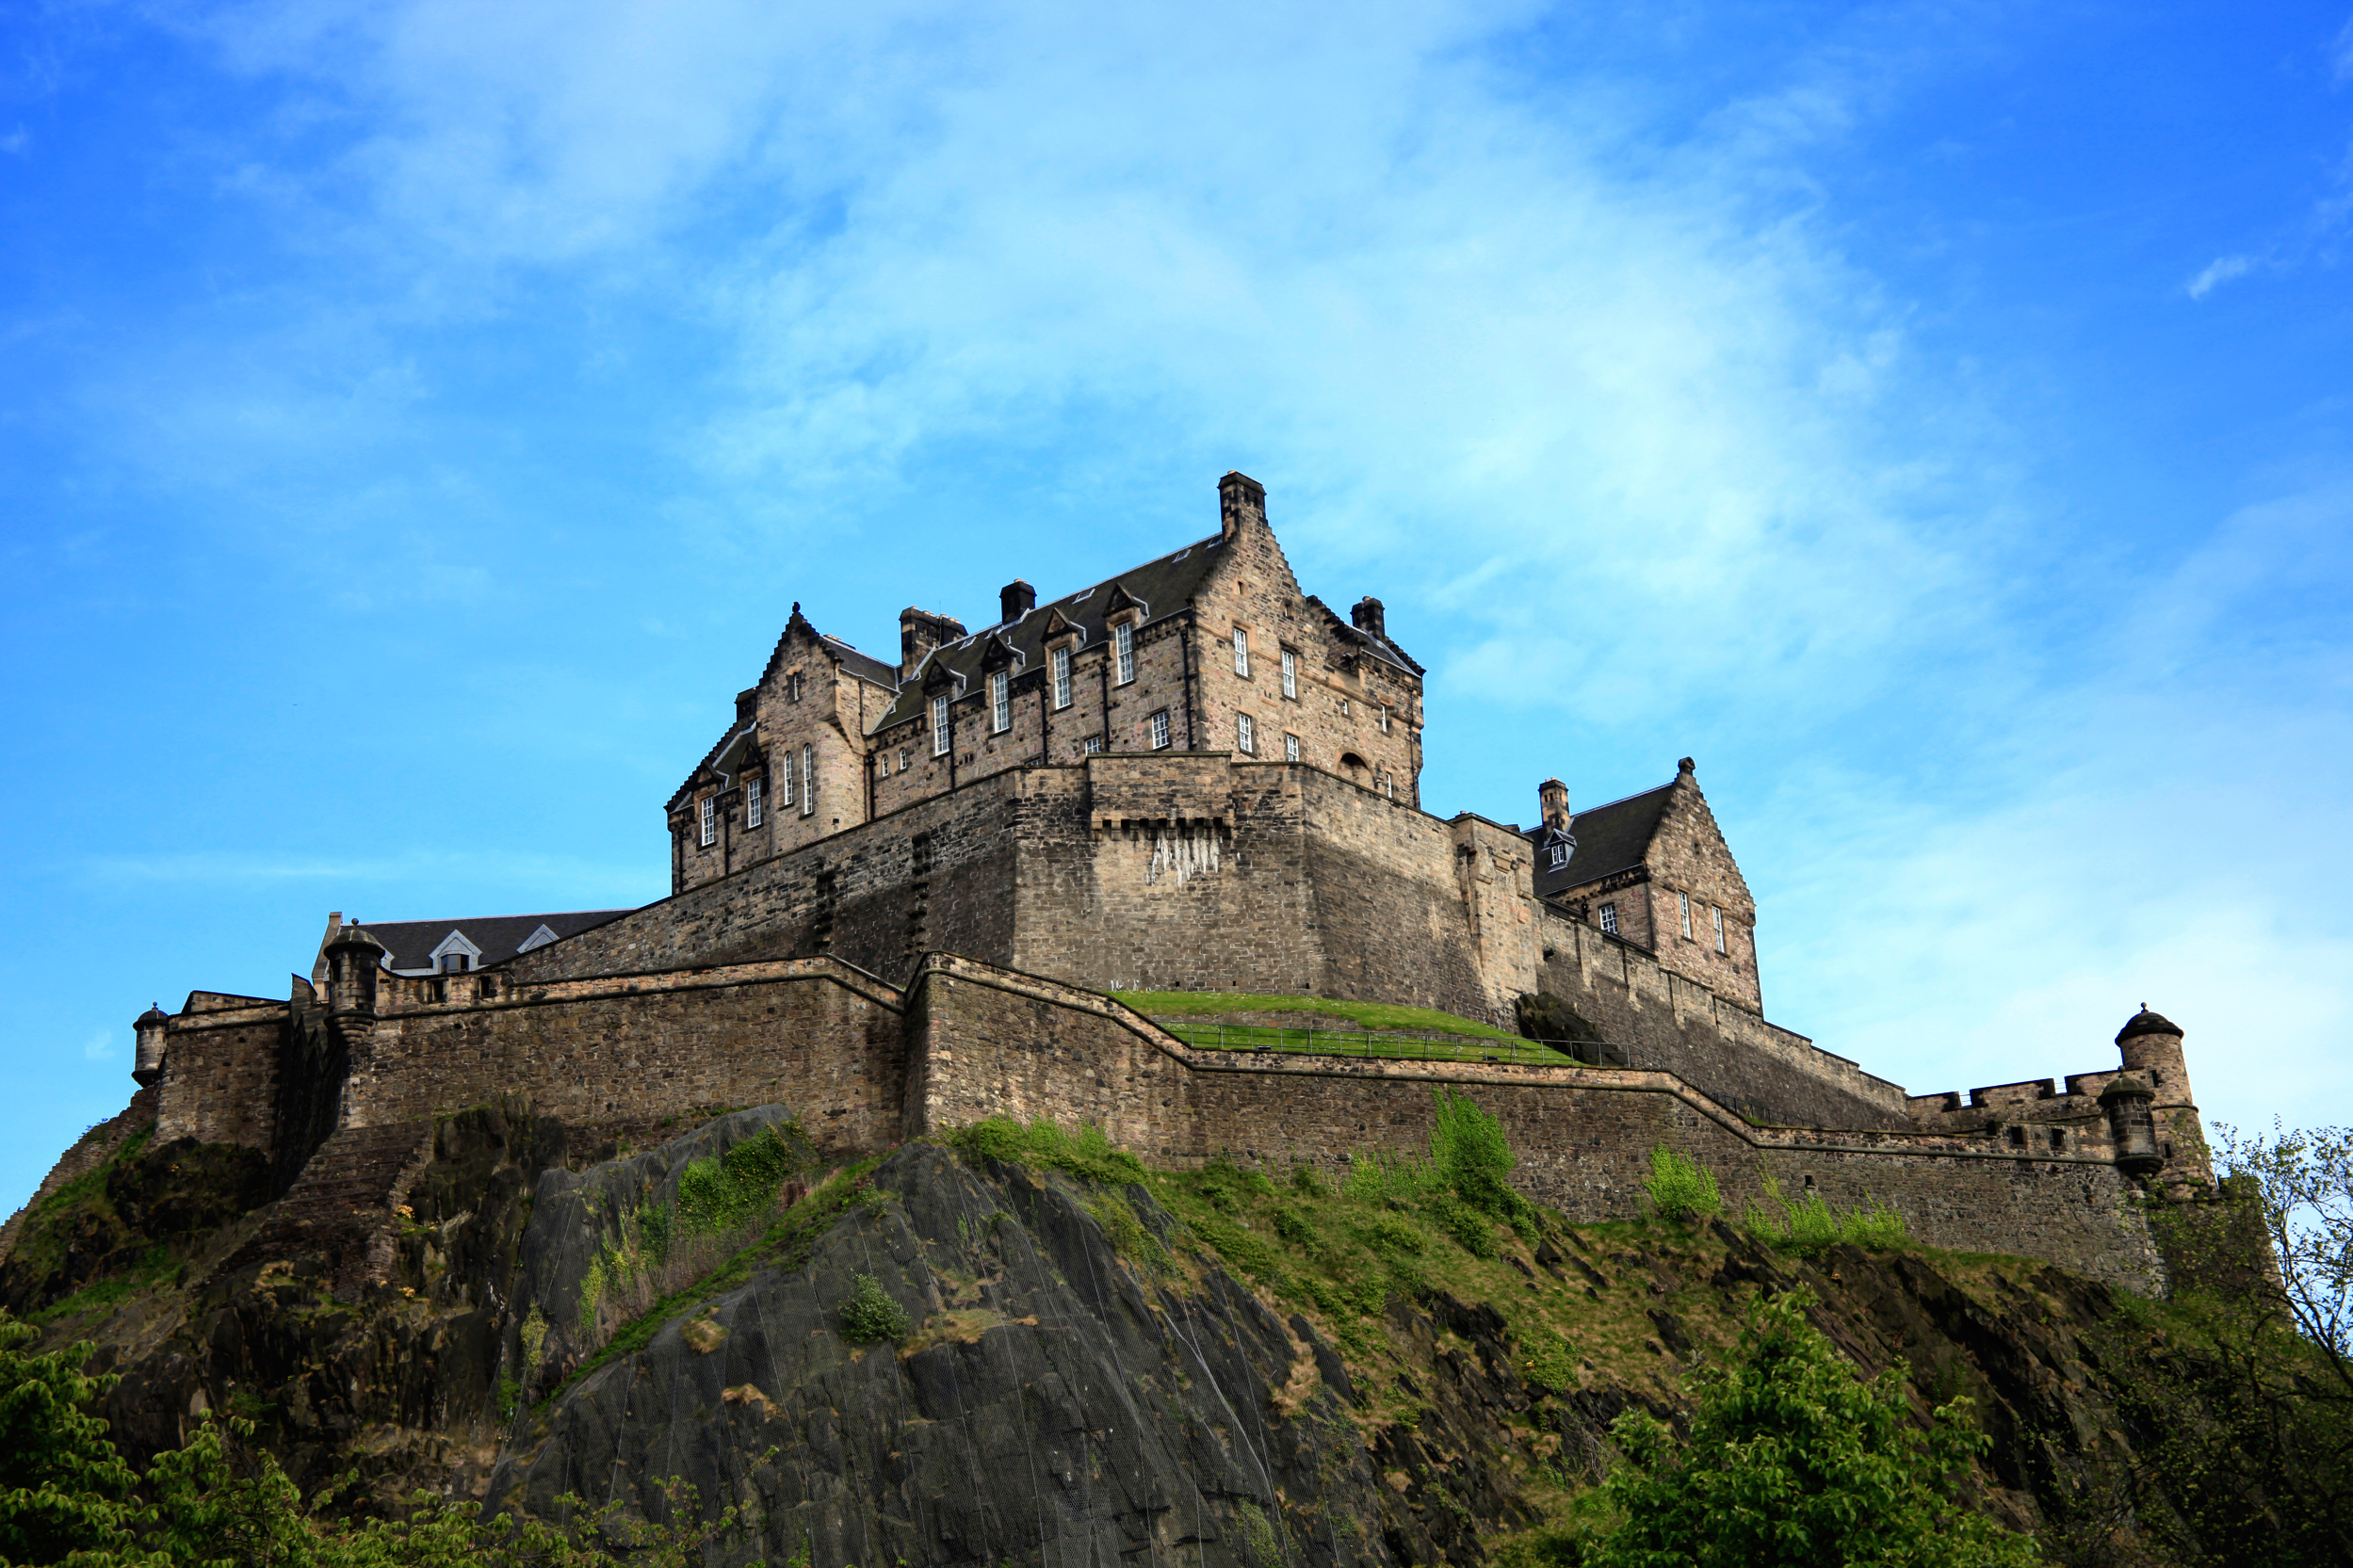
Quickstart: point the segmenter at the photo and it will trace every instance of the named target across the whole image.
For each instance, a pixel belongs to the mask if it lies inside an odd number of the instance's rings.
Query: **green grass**
[[[1520,1037],[1510,1031],[1435,1009],[1347,1001],[1323,997],[1194,991],[1176,992],[1111,992],[1114,999],[1150,1017],[1195,1016],[1242,1012],[1298,1011],[1346,1020],[1364,1029],[1465,1035],[1514,1042]]]

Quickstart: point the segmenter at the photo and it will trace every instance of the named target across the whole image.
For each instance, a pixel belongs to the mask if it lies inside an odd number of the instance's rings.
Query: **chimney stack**
[[[901,659],[899,671],[901,680],[909,678],[933,650],[965,636],[966,627],[953,618],[933,614],[909,606],[901,613]]]
[[[1258,482],[1237,471],[1229,471],[1219,482],[1221,504],[1222,538],[1229,542],[1253,522],[1261,526],[1266,524],[1265,489]]]
[[[1376,598],[1365,596],[1351,610],[1352,622],[1356,628],[1375,636],[1385,637],[1385,610],[1382,602]]]
[[[1566,832],[1571,822],[1566,785],[1557,778],[1545,780],[1539,786],[1542,822],[1549,828]]]
[[[1000,623],[1010,624],[1027,615],[1035,606],[1036,590],[1025,580],[1015,579],[1000,590]]]

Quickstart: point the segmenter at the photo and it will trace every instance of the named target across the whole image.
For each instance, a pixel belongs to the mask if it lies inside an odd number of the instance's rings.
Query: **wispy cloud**
[[[96,1030],[86,1039],[83,1051],[84,1059],[91,1061],[104,1061],[111,1059],[117,1055],[117,1040],[113,1031]]]
[[[2221,284],[2248,274],[2255,265],[2253,258],[2245,254],[2233,253],[2218,257],[2194,276],[2183,287],[2192,299],[2201,299]]]

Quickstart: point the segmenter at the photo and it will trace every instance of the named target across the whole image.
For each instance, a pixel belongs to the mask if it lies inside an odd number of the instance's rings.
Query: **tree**
[[[2321,1354],[2336,1386],[2322,1396],[2335,1401],[2353,1400],[2353,1128],[2287,1129],[2276,1121],[2273,1137],[2246,1139],[2227,1123],[2215,1124],[2222,1140],[2227,1191],[2252,1201],[2278,1270],[2250,1269],[2248,1284]]]
[[[2023,1568],[2038,1560],[2031,1542],[1969,1509],[1954,1495],[1951,1484],[1986,1445],[1963,1397],[1938,1408],[1925,1432],[1911,1420],[1900,1367],[1866,1383],[1804,1316],[1812,1296],[1799,1289],[1759,1303],[1730,1360],[1695,1374],[1690,1440],[1679,1445],[1667,1428],[1639,1410],[1619,1416],[1612,1434],[1629,1459],[1606,1479],[1603,1490],[1623,1517],[1588,1554],[1587,1562],[1616,1568],[1758,1568],[1767,1565],[1869,1565],[1883,1568]]]
[[[29,1564],[62,1562],[74,1554],[116,1551],[128,1547],[140,1512],[132,1497],[137,1477],[107,1438],[107,1422],[86,1413],[85,1407],[113,1386],[117,1379],[82,1373],[92,1347],[83,1343],[45,1354],[26,1353],[38,1331],[0,1310],[0,1562]]]

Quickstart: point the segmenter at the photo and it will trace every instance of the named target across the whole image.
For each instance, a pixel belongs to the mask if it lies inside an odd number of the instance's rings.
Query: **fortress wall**
[[[1606,1038],[1632,1047],[1635,1065],[1665,1071],[1761,1120],[1785,1124],[1834,1127],[1902,1127],[1911,1124],[1907,1097],[1901,1089],[1663,967],[1647,952],[1545,906],[1540,915],[1541,987],[1566,999]]]
[[[884,1148],[899,1140],[904,1055],[899,993],[830,960],[817,959],[680,971],[637,978],[549,984],[486,1001],[416,1005],[357,1022],[350,1033],[351,1072],[341,1123],[348,1128],[414,1121],[507,1093],[527,1094],[539,1108],[576,1125],[779,1102],[798,1111],[819,1146],[837,1150]]]
[[[195,996],[166,1026],[164,1063],[156,1104],[156,1138],[160,1142],[188,1137],[202,1141],[235,1143],[268,1152],[272,1149],[282,1041],[289,1020],[290,1005],[234,997],[235,1006],[205,1006]]]

